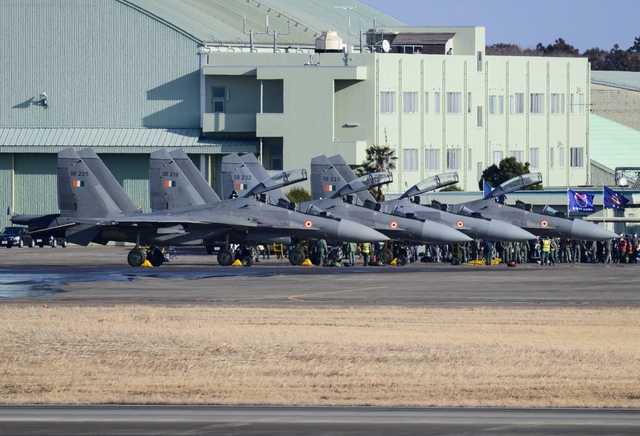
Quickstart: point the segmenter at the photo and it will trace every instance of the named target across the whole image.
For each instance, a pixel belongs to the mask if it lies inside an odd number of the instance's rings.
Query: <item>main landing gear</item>
[[[128,254],[127,259],[130,266],[137,267],[141,266],[147,259],[154,267],[161,266],[164,262],[165,259],[163,250],[152,246],[145,249],[138,247],[131,250]]]
[[[235,252],[228,248],[222,248],[217,255],[217,259],[218,263],[222,266],[228,266],[232,264],[235,260],[239,260],[243,266],[252,266],[257,253],[253,246],[239,246],[235,251]]]

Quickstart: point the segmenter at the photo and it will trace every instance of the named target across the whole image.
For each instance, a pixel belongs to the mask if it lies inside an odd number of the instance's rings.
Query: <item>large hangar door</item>
[[[58,213],[57,178],[57,153],[51,153],[43,154],[17,153],[14,156],[14,212],[21,214],[41,214]]]

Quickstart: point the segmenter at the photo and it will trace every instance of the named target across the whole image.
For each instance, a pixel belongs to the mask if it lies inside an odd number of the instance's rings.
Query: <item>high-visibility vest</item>
[[[543,242],[542,251],[545,252],[550,252],[550,248],[551,242],[549,239],[544,239]]]
[[[363,243],[362,246],[362,253],[370,253],[370,243]]]

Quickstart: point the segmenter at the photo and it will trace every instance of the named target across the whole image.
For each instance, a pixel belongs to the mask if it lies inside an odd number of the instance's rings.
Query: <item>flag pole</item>
[[[567,217],[570,218],[570,205],[569,192],[569,188],[567,188]]]

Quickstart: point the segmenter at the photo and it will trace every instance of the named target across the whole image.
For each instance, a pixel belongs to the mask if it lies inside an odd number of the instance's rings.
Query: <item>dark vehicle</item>
[[[20,227],[14,226],[12,227],[6,227],[0,234],[0,245],[9,248],[15,246],[21,248],[25,245],[34,246],[34,241],[32,237],[28,235],[28,231],[26,227]]]

